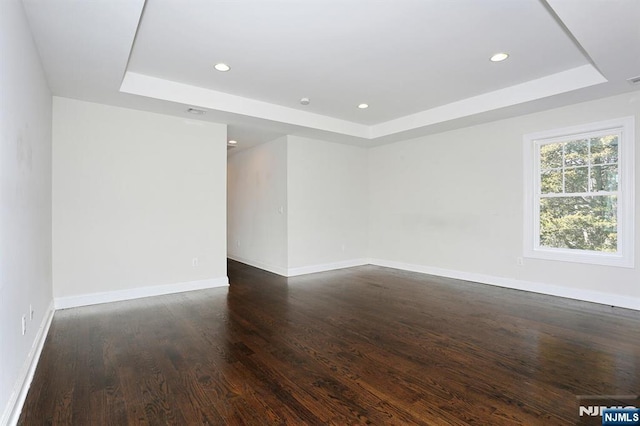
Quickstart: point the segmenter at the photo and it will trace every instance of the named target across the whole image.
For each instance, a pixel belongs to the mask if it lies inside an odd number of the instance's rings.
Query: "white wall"
[[[367,195],[367,151],[362,148],[293,136],[288,136],[288,172],[287,176],[288,198],[288,263],[291,274],[327,269],[321,265],[343,266],[366,263],[367,249]]]
[[[229,257],[282,275],[287,275],[287,138],[283,137],[237,153],[232,153],[228,160],[228,187],[227,204],[228,220],[227,249]]]
[[[619,268],[540,260],[526,259],[524,266],[516,266],[516,260],[523,252],[523,134],[630,115],[636,115],[636,126],[640,121],[640,92],[623,95],[405,141],[372,149],[369,154],[370,214],[370,254],[375,263],[443,274],[502,285],[545,291],[566,296],[640,308],[640,274],[638,269]],[[640,211],[640,173],[636,173],[636,212]],[[640,249],[640,226],[636,226],[635,245]],[[636,265],[640,265],[640,250],[636,250]],[[640,163],[636,149],[636,170]]]
[[[20,393],[42,333],[51,312],[52,293],[51,286],[51,97],[20,1],[3,0],[0,17],[0,264],[0,424],[8,423]],[[21,315],[27,315],[27,334],[21,335]],[[29,304],[34,307],[34,319],[29,319]]]
[[[217,124],[55,97],[53,115],[53,286],[57,306],[61,307],[217,285],[226,283],[226,125]],[[192,258],[198,258],[198,266],[192,266]]]
[[[365,149],[323,141],[293,136],[286,136],[231,155],[228,161],[228,214],[229,218],[228,249],[229,257],[285,276],[289,276],[367,263],[367,153]]]

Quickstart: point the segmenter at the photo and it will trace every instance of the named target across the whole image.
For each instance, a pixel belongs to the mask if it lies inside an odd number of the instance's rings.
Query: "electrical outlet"
[[[25,335],[26,333],[27,326],[26,315],[23,315],[22,318],[22,335]]]
[[[522,266],[524,265],[524,261],[523,257],[517,257],[516,259],[516,263],[518,266]]]
[[[192,259],[192,265],[193,267],[197,267],[199,265],[199,261],[197,257]]]
[[[34,310],[32,304],[30,304],[29,309],[29,316],[30,320],[33,320],[34,316]]]

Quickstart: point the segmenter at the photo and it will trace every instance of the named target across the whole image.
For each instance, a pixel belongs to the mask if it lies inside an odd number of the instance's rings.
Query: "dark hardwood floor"
[[[599,419],[578,417],[579,395],[623,395],[640,393],[640,312],[371,266],[359,267],[286,279],[230,260],[229,267],[230,287],[57,311],[20,419],[22,425],[231,424],[320,424],[537,425],[600,424]]]

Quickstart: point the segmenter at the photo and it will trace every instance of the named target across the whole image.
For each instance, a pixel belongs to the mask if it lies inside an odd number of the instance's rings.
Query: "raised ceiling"
[[[189,0],[22,0],[52,91],[56,95],[229,124],[230,138],[238,139],[241,148],[286,134],[298,134],[370,147],[403,138],[638,89],[625,80],[640,75],[640,2],[635,0],[482,0],[276,0]],[[490,55],[507,51],[511,57],[502,63],[489,62]],[[222,74],[212,68],[218,61],[231,65],[231,71]],[[196,117],[185,112],[191,106],[207,112]],[[301,97],[310,97],[310,105],[300,105]],[[356,108],[362,101],[371,105],[366,110]]]

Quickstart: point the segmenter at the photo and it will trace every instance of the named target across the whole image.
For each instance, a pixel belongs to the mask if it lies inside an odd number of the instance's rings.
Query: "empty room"
[[[0,11],[0,426],[31,425],[640,425],[640,172],[640,1],[634,0],[47,0],[1,0]]]

